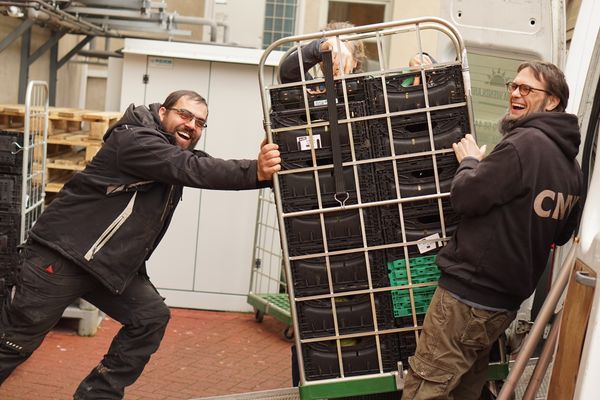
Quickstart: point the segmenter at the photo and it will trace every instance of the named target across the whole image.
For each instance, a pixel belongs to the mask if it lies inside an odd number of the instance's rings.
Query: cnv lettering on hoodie
[[[565,196],[563,193],[550,190],[543,190],[535,197],[533,207],[534,210],[537,215],[542,218],[550,218],[557,220],[561,220],[570,214],[570,211],[579,200],[580,196],[573,195],[569,194]]]

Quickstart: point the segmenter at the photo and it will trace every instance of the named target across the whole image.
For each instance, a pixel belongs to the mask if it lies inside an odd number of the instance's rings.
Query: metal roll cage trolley
[[[458,220],[449,203],[450,182],[458,165],[451,146],[467,133],[475,134],[471,106],[469,73],[464,44],[457,30],[444,20],[432,16],[282,38],[274,42],[265,51],[259,63],[259,79],[265,130],[269,142],[279,144],[283,168],[274,178],[274,192],[300,378],[299,391],[301,399],[316,399],[395,392],[403,388],[404,369],[414,352],[426,310],[436,286],[439,273],[435,264],[435,253],[452,234]],[[323,76],[308,80],[301,72],[299,82],[268,85],[265,81],[265,62],[272,50],[291,44],[288,54],[297,49],[299,67],[302,72],[301,49],[309,40],[334,38],[339,50],[342,43],[360,40],[376,44],[379,66],[378,70],[333,76],[330,51],[323,53]],[[454,55],[450,61],[410,67],[388,68],[385,50],[396,34],[415,39],[417,54],[423,54],[422,35],[429,31],[445,39]],[[424,84],[405,84],[416,77]],[[503,355],[501,376],[508,369]]]

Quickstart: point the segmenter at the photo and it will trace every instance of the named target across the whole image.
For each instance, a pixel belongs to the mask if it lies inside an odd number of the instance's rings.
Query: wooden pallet
[[[86,112],[82,114],[82,119],[89,122],[90,129],[89,130],[89,138],[92,139],[102,140],[103,137],[108,128],[115,123],[116,123],[121,116],[121,113],[115,112]]]
[[[7,129],[12,130],[21,129],[22,131],[24,124],[24,119],[25,109],[24,105],[14,104],[0,104],[0,129]]]
[[[47,160],[46,167],[49,168],[69,170],[76,171],[80,171],[84,169],[86,164],[85,155],[85,151],[81,150],[73,150],[65,152],[58,153],[47,156]]]
[[[50,178],[46,184],[45,191],[47,192],[56,193],[60,191],[65,183],[72,177],[72,173],[67,172],[69,171],[65,171],[61,174],[56,174]]]
[[[121,117],[121,112],[109,112],[60,107],[49,107],[48,114],[47,160],[46,167],[48,182],[45,190],[51,193],[59,191],[67,180],[75,173],[84,169],[86,164],[89,163],[102,146],[102,138],[107,129]],[[0,129],[22,130],[24,124],[25,106],[20,104],[0,104]]]

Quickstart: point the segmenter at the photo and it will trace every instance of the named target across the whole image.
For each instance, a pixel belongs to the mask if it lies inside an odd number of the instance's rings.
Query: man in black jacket
[[[74,399],[121,399],[124,395],[124,388],[134,383],[161,341],[171,314],[146,274],[145,263],[164,235],[185,186],[208,189],[231,190],[254,189],[269,185],[273,174],[279,170],[280,157],[276,145],[263,142],[257,160],[221,160],[194,149],[206,125],[208,110],[205,98],[192,91],[178,91],[169,95],[163,104],[153,104],[148,107],[130,105],[120,120],[105,133],[103,146],[85,170],[73,176],[31,229],[28,241],[23,251],[23,261],[13,298],[3,307],[0,317],[0,383],[39,346],[45,336],[61,317],[65,308],[79,298],[85,299],[123,325],[103,359],[82,382],[74,395]]]
[[[520,64],[515,80],[507,83],[510,99],[508,114],[499,122],[503,139],[486,158],[470,134],[453,147],[460,165],[452,182],[451,199],[455,211],[461,215],[461,220],[454,235],[438,255],[437,262],[441,272],[439,283],[428,310],[415,355],[409,359],[410,368],[405,383],[403,399],[451,399],[462,400],[479,399],[485,381],[491,346],[514,319],[520,304],[532,294],[545,267],[552,243],[560,245],[568,241],[579,219],[584,186],[582,172],[575,158],[580,144],[580,134],[576,115],[564,113],[568,99],[568,87],[562,72],[552,64],[540,62]]]

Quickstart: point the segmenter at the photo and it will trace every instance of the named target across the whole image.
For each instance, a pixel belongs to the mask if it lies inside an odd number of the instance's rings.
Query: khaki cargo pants
[[[487,369],[489,362],[489,353],[494,343],[516,316],[516,312],[496,312],[474,308],[459,301],[447,291],[438,287],[433,297],[423,325],[423,330],[420,336],[415,355],[409,358],[409,368],[406,376],[402,400],[448,399],[461,400],[475,400],[479,399],[487,377]]]

